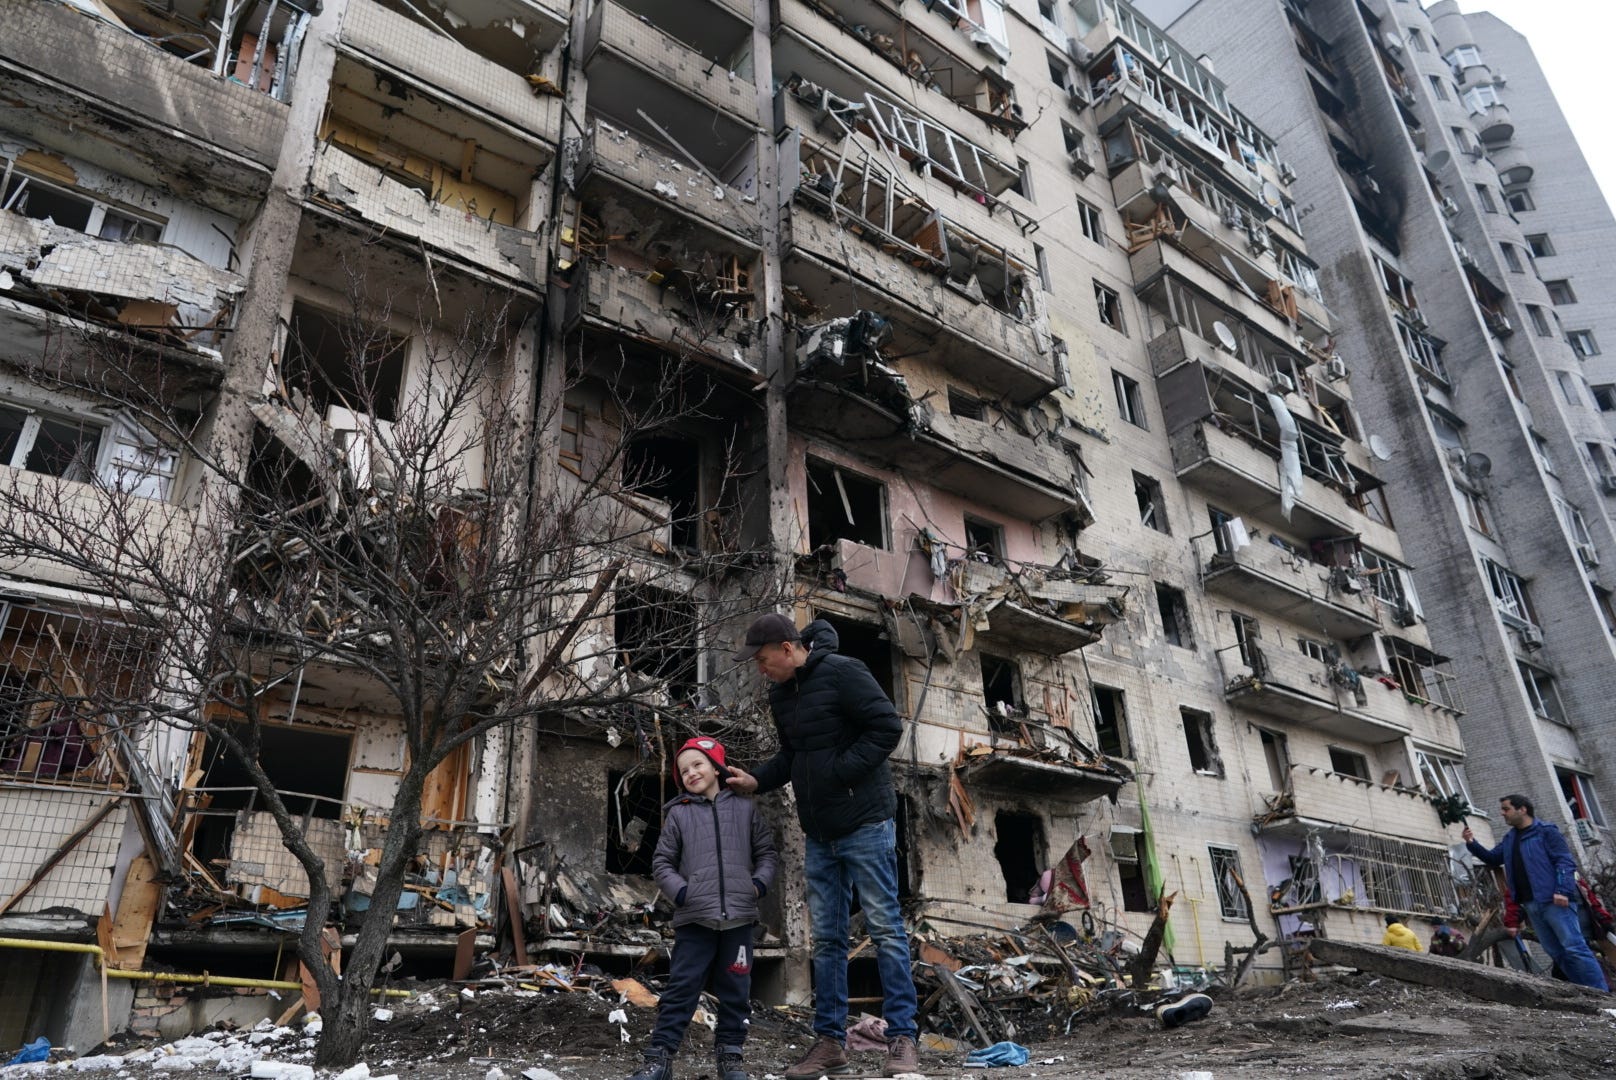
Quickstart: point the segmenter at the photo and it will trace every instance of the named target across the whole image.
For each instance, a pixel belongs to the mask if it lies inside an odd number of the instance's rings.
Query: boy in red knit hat
[[[675,940],[668,979],[642,1067],[630,1080],[673,1080],[672,1060],[681,1044],[703,989],[710,984],[719,1005],[714,1045],[718,1080],[748,1080],[742,1056],[750,1012],[750,979],[759,901],[773,882],[777,855],[771,833],[752,800],[731,793],[722,781],[727,774],[725,747],[715,739],[699,737],[686,741],[675,758],[675,778],[682,791],[664,807],[662,829],[653,860],[653,873],[660,889],[674,905]]]

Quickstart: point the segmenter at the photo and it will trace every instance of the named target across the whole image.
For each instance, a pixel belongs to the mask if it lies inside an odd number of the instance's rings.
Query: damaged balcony
[[[254,212],[267,191],[285,133],[287,107],[267,94],[157,47],[131,46],[131,33],[117,24],[58,3],[0,4],[0,73],[7,85],[7,124],[17,133],[155,187],[167,187],[186,200],[238,217]],[[182,49],[188,54],[203,46],[212,61],[211,40],[199,34],[198,41]],[[61,78],[63,57],[73,58],[71,81]]]
[[[616,128],[602,119],[592,118],[587,135],[568,142],[564,173],[567,183],[584,203],[592,206],[625,201],[622,212],[633,216],[637,242],[652,243],[646,236],[670,230],[663,223],[669,214],[684,222],[688,229],[711,234],[707,245],[759,250],[761,229],[756,201],[734,188],[723,185],[702,170],[623,129]]]
[[[779,82],[820,91],[816,104],[849,126],[867,125],[897,137],[892,149],[919,168],[929,162],[937,177],[954,185],[964,181],[972,190],[996,197],[1016,182],[1011,136],[1024,124],[1013,116],[1008,85],[1000,78],[989,78],[992,67],[962,59],[889,16],[896,38],[869,25],[870,16],[882,14],[878,5],[843,2],[843,7],[859,9],[850,28],[834,15],[822,18],[805,2],[781,5],[782,26],[774,43],[774,66]],[[856,63],[867,48],[882,56],[898,55],[893,65]],[[928,116],[896,103],[916,101],[916,81],[928,88],[920,97]],[[922,53],[932,57],[932,66],[925,64]]]
[[[811,8],[852,40],[838,40],[834,54],[860,56],[860,47],[888,62],[900,76],[949,99],[966,112],[1012,138],[1027,126],[1014,106],[1013,87],[962,38],[950,35],[950,44],[925,32],[923,27],[902,17],[899,4],[870,3],[865,0],[804,0],[803,5],[783,4],[780,12],[786,25],[799,29],[809,40],[824,41],[823,27],[798,11]],[[881,81],[901,99],[908,98],[909,88],[890,77]],[[868,76],[869,69],[860,65],[861,72]]]
[[[1173,164],[1160,169],[1141,161],[1112,176],[1112,188],[1128,234],[1130,254],[1149,248],[1151,240],[1160,237],[1190,256],[1199,266],[1192,268],[1168,261],[1160,253],[1134,263],[1135,281],[1143,290],[1162,272],[1179,273],[1205,291],[1215,278],[1224,286],[1209,295],[1225,294],[1230,284],[1244,301],[1255,300],[1297,327],[1297,332],[1309,342],[1322,343],[1330,337],[1333,320],[1320,295],[1312,267],[1279,247],[1269,226],[1274,209],[1255,199],[1254,205],[1236,201],[1184,165]],[[1298,283],[1280,263],[1283,255],[1292,270],[1307,279]],[[1189,277],[1198,270],[1212,276]]]
[[[383,234],[408,238],[472,270],[504,278],[509,285],[530,290],[543,279],[539,237],[531,232],[476,215],[469,206],[441,200],[415,186],[396,180],[381,167],[361,159],[333,143],[325,143],[316,152],[309,183],[309,199],[336,213],[355,216],[379,228]]]
[[[223,372],[219,352],[244,285],[241,276],[208,264],[173,245],[143,240],[110,240],[14,212],[0,211],[0,338],[14,357],[44,355],[53,337],[74,326],[95,332],[129,334],[134,340],[134,364],[167,361],[189,368],[192,387],[214,383]]]
[[[1366,712],[1367,692],[1358,674],[1339,660],[1330,664],[1290,647],[1284,640],[1261,641],[1250,638],[1217,650],[1226,701],[1239,708],[1342,739],[1371,744],[1394,742],[1410,734],[1410,729]],[[1240,624],[1255,632],[1253,621]]]
[[[396,141],[418,154],[455,165],[458,173],[474,172],[473,163],[461,156],[499,154],[535,173],[551,161],[560,134],[560,98],[535,91],[526,77],[528,70],[508,69],[468,48],[446,47],[443,33],[371,0],[353,0],[344,11],[338,66],[333,79],[333,111],[346,115],[350,122]],[[412,140],[398,137],[387,121],[394,110],[411,116],[418,128]],[[492,8],[502,0],[482,0],[483,6]],[[475,150],[462,150],[467,142],[476,142]]]
[[[1214,496],[1218,505],[1229,513],[1258,520],[1302,535],[1336,536],[1369,530],[1373,524],[1347,501],[1380,487],[1380,481],[1349,460],[1348,447],[1357,447],[1322,425],[1306,420],[1285,406],[1284,424],[1275,413],[1271,395],[1284,407],[1286,395],[1260,393],[1232,374],[1188,362],[1157,379],[1177,475],[1186,483]],[[1290,485],[1294,478],[1294,501],[1288,517],[1282,512],[1282,488]]]
[[[1269,799],[1265,810],[1254,817],[1253,826],[1262,835],[1304,837],[1315,832],[1328,840],[1343,841],[1355,832],[1371,833],[1424,843],[1446,845],[1451,841],[1430,799],[1422,790],[1380,783],[1314,766],[1291,764],[1286,791]]]
[[[800,332],[806,339],[799,354],[796,377],[788,389],[788,415],[793,428],[843,442],[900,474],[909,475],[993,509],[1027,519],[1042,520],[1081,509],[1077,478],[1079,466],[1061,447],[1012,429],[943,412],[913,398],[905,381],[867,344],[880,317],[865,312]]]
[[[1378,606],[1371,591],[1358,579],[1304,559],[1264,538],[1230,550],[1217,550],[1204,557],[1200,554],[1201,540],[1196,543],[1203,587],[1209,592],[1303,626],[1314,627],[1336,639],[1354,639],[1380,628]]]
[[[1018,405],[1028,404],[1059,388],[1060,382],[1049,337],[1027,291],[1027,269],[1003,259],[988,259],[968,269],[965,282],[956,283],[927,265],[921,269],[872,245],[849,238],[849,231],[798,204],[792,208],[783,237],[783,271],[789,308],[804,322],[821,322],[835,314],[819,306],[819,298],[845,295],[851,276],[868,308],[891,324],[890,355],[923,357],[974,386],[991,388]],[[978,296],[998,296],[1008,311]],[[969,242],[960,237],[962,258]]]
[[[1267,337],[1280,341],[1299,341],[1312,350],[1322,349],[1331,338],[1328,312],[1321,305],[1311,304],[1305,312],[1299,297],[1306,293],[1272,273],[1242,258],[1232,258],[1220,240],[1191,226],[1178,231],[1168,220],[1171,239],[1153,239],[1147,236],[1130,247],[1129,259],[1136,290],[1142,295],[1167,276],[1225,306],[1240,319],[1249,322]]]
[[[567,0],[380,0],[382,6],[432,28],[436,40],[447,36],[475,54],[523,77],[538,71],[543,58],[562,40],[568,27],[569,7]],[[432,72],[443,51],[440,46],[431,53],[432,62],[424,66],[410,65],[409,70],[425,74]],[[348,17],[353,17],[356,8],[377,6],[375,0],[349,0]]]
[[[1076,743],[1065,729],[1034,724],[1029,720],[1022,722],[1037,745],[978,745],[962,750],[955,764],[955,775],[969,788],[1060,802],[1067,805],[1081,804],[1103,797],[1112,798],[1131,777],[1097,753]]]
[[[731,73],[751,69],[747,59],[751,41],[751,25],[720,4],[694,2],[665,9],[671,15],[683,7],[686,21],[698,9],[707,18],[686,28],[686,37],[700,39],[689,43],[660,28],[618,0],[597,0],[587,23],[581,53],[589,81],[589,109],[610,119],[615,125],[651,136],[656,131],[677,132],[681,146],[717,176],[728,178],[730,163],[753,152],[758,123],[758,98],[753,80]]]
[[[1074,575],[1036,567],[1010,568],[966,559],[957,565],[952,583],[961,604],[961,649],[983,646],[1013,654],[1028,653],[1057,657],[1098,642],[1106,626],[1125,617],[1127,589],[1105,583],[1103,574]]]

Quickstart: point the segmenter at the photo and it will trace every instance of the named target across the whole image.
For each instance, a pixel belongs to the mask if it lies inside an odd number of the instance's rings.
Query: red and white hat
[[[694,749],[702,753],[712,761],[720,777],[725,777],[728,772],[726,761],[726,750],[722,743],[709,737],[698,737],[687,739],[675,755],[673,772],[676,784],[683,790],[683,786],[679,775],[678,760],[685,751]]]

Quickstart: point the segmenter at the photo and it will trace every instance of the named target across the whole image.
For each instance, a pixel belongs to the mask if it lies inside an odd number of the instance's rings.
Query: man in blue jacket
[[[1498,846],[1490,850],[1476,842],[1472,830],[1466,826],[1462,835],[1471,853],[1486,864],[1503,868],[1511,895],[1527,913],[1539,942],[1571,982],[1608,992],[1605,976],[1583,937],[1577,911],[1580,895],[1575,879],[1576,867],[1567,843],[1555,825],[1534,819],[1534,806],[1527,797],[1511,793],[1500,800],[1501,816],[1510,829]]]
[[[805,1056],[785,1070],[786,1080],[809,1080],[851,1069],[845,1048],[848,1001],[847,973],[851,900],[855,887],[875,949],[883,993],[888,1050],[881,1075],[890,1077],[917,1072],[917,1004],[908,943],[898,899],[896,848],[896,793],[887,759],[898,743],[904,727],[894,707],[863,662],[838,654],[836,631],[822,619],[799,631],[788,616],[767,613],[751,623],[737,661],[754,661],[759,673],[771,682],[770,703],[781,749],[752,774],[730,765],[729,787],[744,795],[792,785],[805,838],[805,871],[811,927],[816,1041]]]

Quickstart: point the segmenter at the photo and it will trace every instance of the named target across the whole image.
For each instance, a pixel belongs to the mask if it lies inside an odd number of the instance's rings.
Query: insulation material
[[[1281,494],[1281,514],[1289,522],[1292,509],[1300,494],[1303,480],[1299,451],[1299,432],[1295,419],[1289,411],[1280,395],[1268,392],[1267,400],[1280,431],[1280,442],[1279,483]]]
[[[237,816],[236,828],[232,836],[227,880],[233,884],[262,885],[289,897],[306,897],[309,891],[307,875],[295,856],[285,846],[279,829],[270,813],[244,811]],[[310,819],[305,828],[305,838],[323,863],[327,882],[333,890],[340,888],[346,855],[342,822],[328,819]]]
[[[162,305],[172,306],[182,327],[198,327],[214,322],[244,289],[240,276],[211,266],[172,246],[136,241],[106,241],[52,223],[12,214],[0,214],[0,266],[19,280],[42,289],[58,289],[120,298],[132,302],[131,325],[146,325],[146,319]]]

